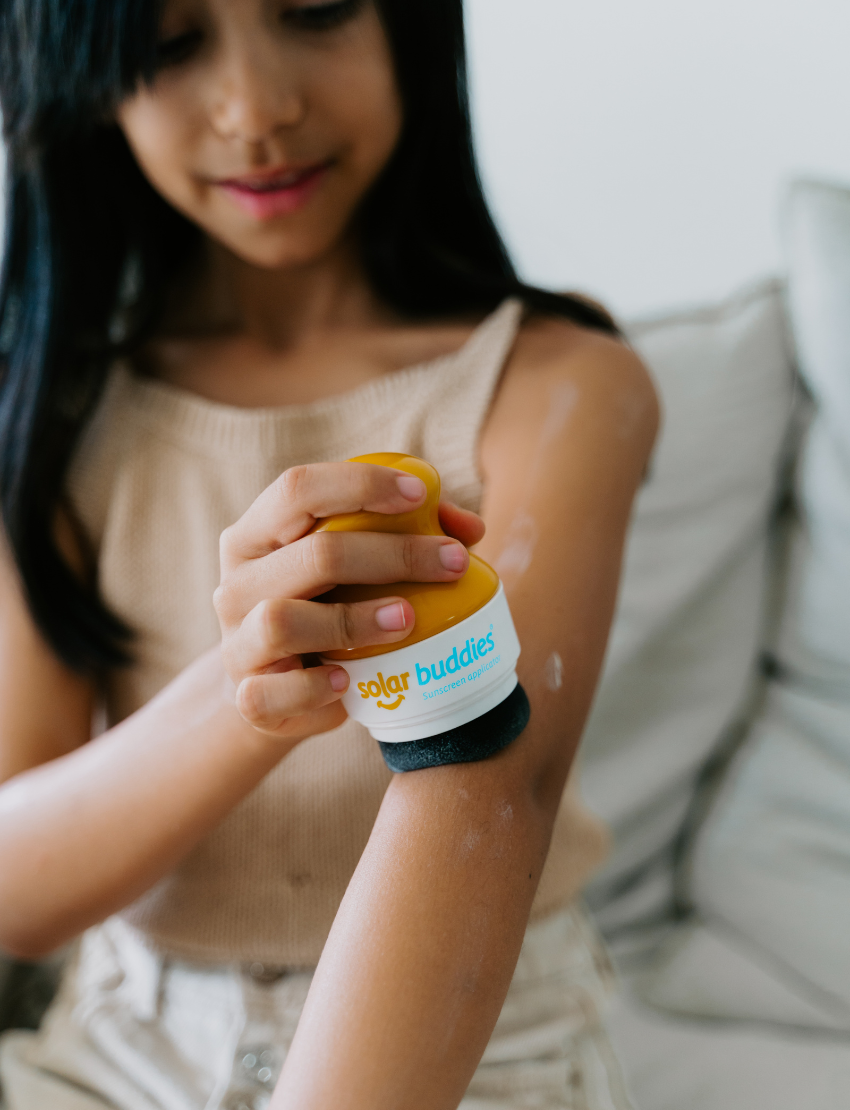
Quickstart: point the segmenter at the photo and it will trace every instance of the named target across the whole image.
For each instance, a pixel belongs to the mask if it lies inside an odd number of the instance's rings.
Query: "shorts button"
[[[265,964],[256,960],[248,966],[248,975],[256,982],[264,984],[270,984],[282,979],[288,970],[284,967]]]
[[[261,1045],[243,1049],[243,1054],[240,1061],[243,1075],[247,1078],[269,1088],[273,1087],[280,1073],[282,1064],[275,1049],[266,1045]]]

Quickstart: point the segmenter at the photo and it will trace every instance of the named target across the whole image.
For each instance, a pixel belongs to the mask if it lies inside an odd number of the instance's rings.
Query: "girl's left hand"
[[[447,536],[419,537],[373,533],[309,534],[318,517],[365,508],[391,514],[411,509],[410,493],[400,494],[397,480],[410,477],[384,466],[350,463],[315,464],[286,473],[259,497],[238,523],[221,535],[222,580],[214,598],[222,629],[222,660],[236,688],[236,706],[244,720],[262,732],[291,743],[339,726],[347,717],[340,700],[348,686],[348,675],[338,666],[318,666],[309,658],[328,650],[400,642],[410,634],[416,617],[408,600],[392,596],[392,581],[456,581],[466,571],[466,557],[445,563],[439,552],[479,542],[485,530],[478,515],[443,502],[439,517]],[[387,598],[352,604],[320,604],[313,600],[340,583],[387,583]],[[389,623],[381,619],[381,613],[404,615]],[[333,541],[333,558],[321,553]]]

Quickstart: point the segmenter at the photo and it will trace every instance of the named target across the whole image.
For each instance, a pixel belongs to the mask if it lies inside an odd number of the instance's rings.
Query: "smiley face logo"
[[[395,702],[391,704],[386,704],[379,700],[376,705],[380,708],[391,711],[397,709],[405,699],[403,695],[399,695]]]
[[[405,700],[405,695],[402,691],[408,690],[409,671],[399,676],[391,676],[385,679],[382,673],[378,672],[377,679],[367,683],[363,682],[358,683],[358,687],[364,700],[373,697],[377,699],[385,698],[387,701],[377,700],[377,707],[385,710],[392,711],[398,709]]]

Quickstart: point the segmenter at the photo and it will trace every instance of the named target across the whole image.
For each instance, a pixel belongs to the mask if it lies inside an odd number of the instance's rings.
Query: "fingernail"
[[[465,549],[459,544],[451,544],[449,545],[442,545],[439,549],[439,557],[442,564],[445,569],[450,571],[457,572],[464,569],[466,561],[466,556]]]
[[[397,484],[401,493],[406,499],[414,502],[418,502],[425,496],[426,488],[424,482],[420,479],[412,475],[402,475],[397,477]]]
[[[395,603],[378,609],[375,614],[376,622],[381,630],[386,631],[397,631],[406,629],[406,619],[404,607],[401,603]]]
[[[330,685],[335,692],[342,692],[346,690],[349,684],[349,677],[346,671],[341,668],[336,668],[330,672],[329,677]]]

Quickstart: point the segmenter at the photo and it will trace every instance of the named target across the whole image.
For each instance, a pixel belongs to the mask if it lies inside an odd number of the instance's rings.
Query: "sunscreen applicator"
[[[481,760],[505,747],[523,731],[530,717],[529,701],[515,674],[520,647],[502,585],[494,569],[471,552],[469,566],[463,578],[453,583],[397,583],[392,585],[338,586],[322,600],[347,603],[386,597],[389,591],[410,601],[417,619],[409,636],[399,643],[325,653],[321,660],[343,666],[352,681],[342,701],[350,717],[363,724],[379,743],[387,765],[396,772]],[[380,453],[356,457],[350,461],[380,465],[411,473],[425,482],[428,497],[420,509],[397,515],[362,512],[333,516],[317,523],[313,531],[365,531],[445,536],[439,522],[440,476],[430,464],[412,455]]]

